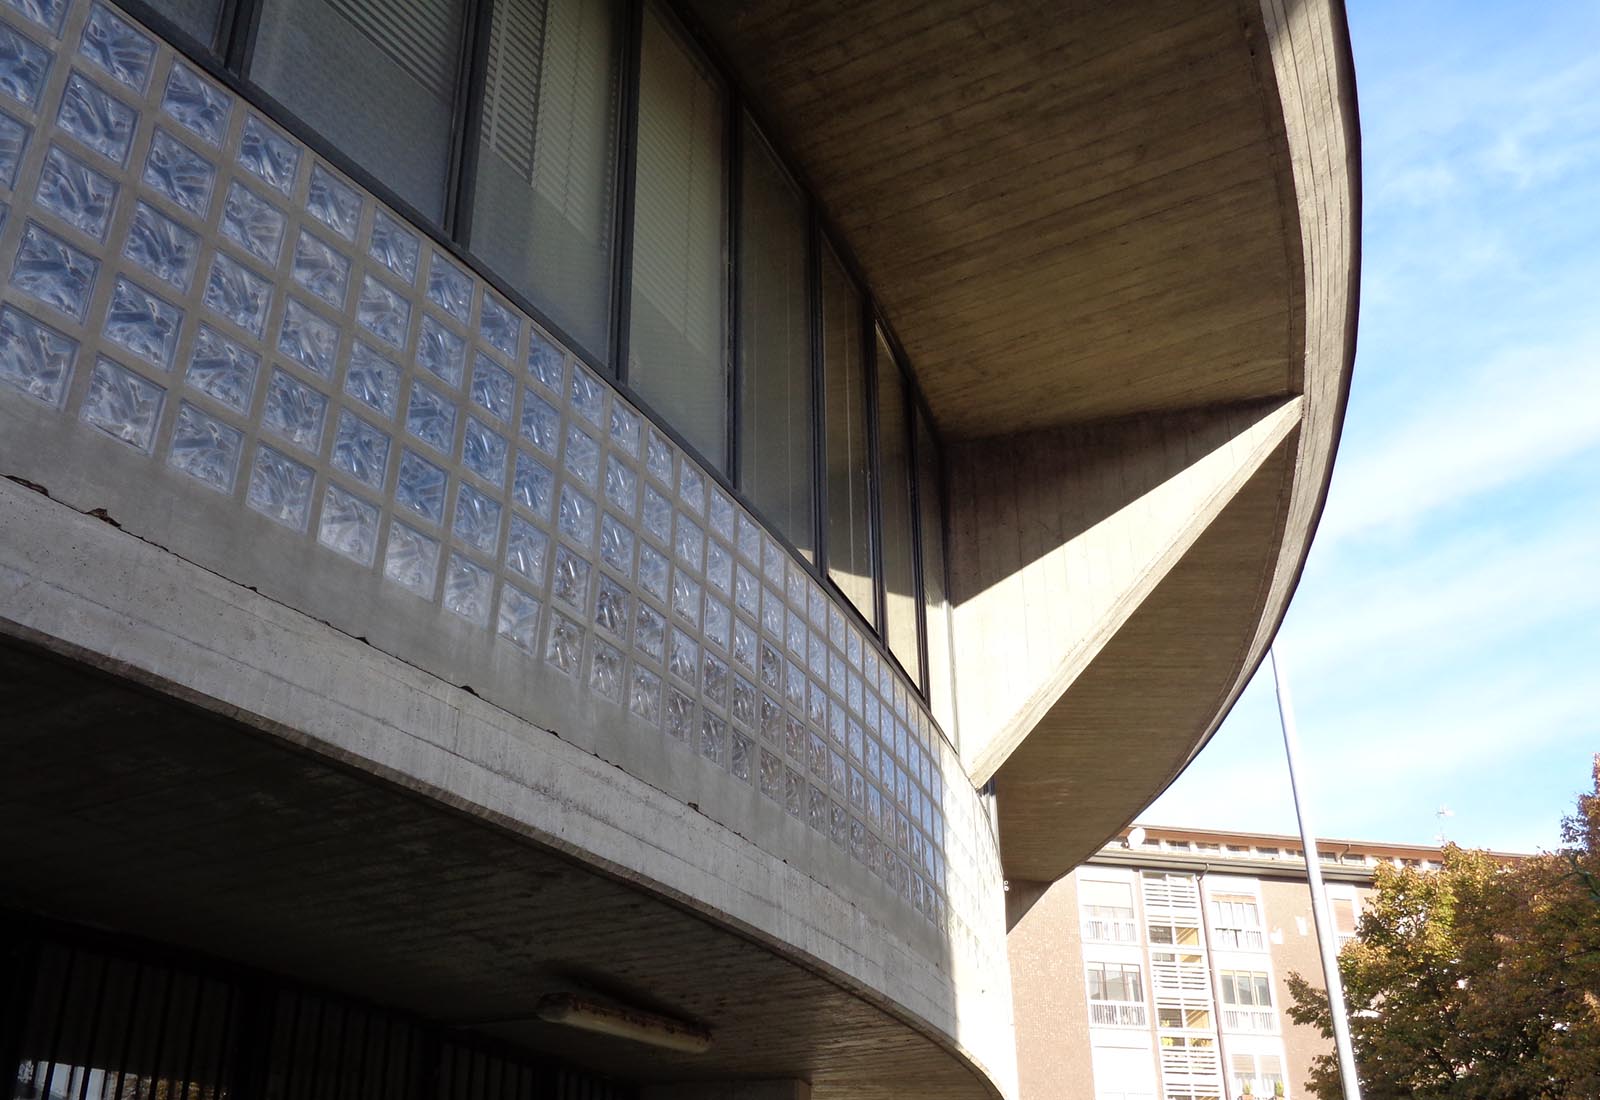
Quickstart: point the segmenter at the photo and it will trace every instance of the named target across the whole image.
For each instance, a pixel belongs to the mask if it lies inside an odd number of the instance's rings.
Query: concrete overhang
[[[1048,882],[1091,853],[1170,782],[1215,729],[1264,655],[1298,579],[1327,488],[1354,356],[1359,257],[1359,134],[1348,30],[1339,0],[1239,0],[1209,4],[936,0],[800,0],[782,5],[692,0],[692,12],[849,247],[910,360],[948,447],[961,749],[975,783],[995,780],[1006,874]]]

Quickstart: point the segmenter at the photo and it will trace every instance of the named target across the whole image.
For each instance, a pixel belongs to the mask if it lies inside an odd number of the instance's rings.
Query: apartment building
[[[1314,1030],[1289,1020],[1287,975],[1297,972],[1319,987],[1323,985],[1303,851],[1296,837],[1137,826],[1112,842],[1046,891],[1012,897],[1011,960],[1018,1026],[1021,1097],[1093,1100],[1209,1100],[1300,1095],[1312,1059],[1328,1045]],[[1318,842],[1333,924],[1341,946],[1352,937],[1379,864],[1435,869],[1442,853],[1435,847],[1330,840]]]
[[[0,0],[0,1075],[23,1100],[532,1100],[550,1097],[1017,1097],[1005,883],[1052,883],[1097,849],[1199,751],[1263,658],[1296,586],[1324,500],[1349,388],[1359,287],[1359,131],[1347,28],[1337,0],[1038,4],[1001,0]],[[1102,982],[1127,1004],[1128,971]]]

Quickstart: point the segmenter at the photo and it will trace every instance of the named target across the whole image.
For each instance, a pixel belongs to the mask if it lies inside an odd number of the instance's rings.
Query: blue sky
[[[1516,5],[1351,1],[1349,11],[1363,129],[1364,217],[1361,318],[1354,385],[1327,510],[1279,642],[1291,678],[1316,829],[1323,836],[1429,843],[1440,832],[1464,844],[1521,851],[1553,846],[1600,746],[1600,50],[1600,4]],[[1212,742],[1176,784],[1140,817],[1144,822],[1294,832],[1270,672],[1264,665]]]

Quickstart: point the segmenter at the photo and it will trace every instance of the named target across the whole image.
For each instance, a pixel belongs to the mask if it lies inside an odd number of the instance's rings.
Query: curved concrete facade
[[[799,15],[690,5],[790,149],[896,326],[948,442],[948,515],[959,747],[885,649],[718,478],[474,269],[158,37],[100,0],[71,0],[54,31],[4,6],[6,112],[19,128],[5,149],[0,202],[0,631],[30,715],[59,734],[53,749],[0,741],[19,778],[3,904],[154,937],[182,933],[196,948],[421,1010],[448,1002],[451,1022],[646,1083],[802,1079],[821,1096],[1017,1096],[1004,881],[1057,878],[1143,807],[1205,741],[1263,655],[1298,578],[1329,476],[1353,356],[1359,189],[1354,104],[1342,13],[1314,4],[1126,17],[1091,3],[1073,20],[1017,10],[993,29],[1026,40],[1029,19],[1057,62],[1093,31],[1111,43],[1071,88],[1070,65],[997,92],[1025,105],[1012,130],[950,130],[948,188],[920,192],[922,228],[877,222],[911,175],[940,171],[906,148],[894,173],[852,173],[856,145],[945,118],[874,109],[862,58],[904,18],[930,105],[995,78],[935,64],[984,30],[980,13],[830,10],[780,49],[771,41]],[[149,744],[218,754],[183,777],[229,794],[186,810],[185,829],[206,835],[228,802],[263,830],[297,783],[339,791],[331,808],[295,819],[339,874],[307,875],[299,931],[261,915],[293,911],[294,864],[262,854],[251,881],[229,876],[224,831],[193,843],[219,864],[205,921],[178,912],[185,869],[131,802],[95,811],[150,872],[119,884],[120,909],[70,887],[75,866],[42,795],[90,744],[116,772],[130,740],[99,741],[122,708]],[[1053,192],[1051,133],[1118,93],[1108,75],[1130,59],[1165,75],[1160,96],[1129,99],[1129,118],[1156,117],[1189,94],[1162,54],[1181,38],[1229,106],[1210,156],[1175,123],[1165,168],[1123,194],[1083,167]],[[516,866],[480,898],[479,925],[438,902],[457,887],[445,866],[388,855],[417,930],[403,943],[381,907],[340,897],[340,877],[381,857],[382,837],[340,836],[337,805],[461,846],[475,874]],[[698,1059],[576,1041],[534,1023],[530,997],[575,983],[709,1028],[718,1041]],[[1141,236],[1140,283],[1110,293],[1141,317],[1151,295],[1173,294],[1169,328],[1142,343],[1108,309],[1051,310],[1084,290],[1065,268],[1093,262],[1113,285],[1116,232]],[[1240,238],[1273,256],[1244,321],[1214,298],[1221,251],[1183,261],[1198,238]],[[962,284],[991,323],[995,365],[939,349]],[[550,878],[589,922],[558,922],[517,884]],[[985,170],[985,144],[1040,173],[1012,196]],[[675,957],[605,949],[605,942],[670,932]],[[1034,247],[1019,248],[1033,186],[1051,194]],[[150,46],[148,55],[101,50],[108,18]],[[1094,355],[1128,367],[1126,385],[1096,388]],[[1012,267],[1046,294],[1005,302]],[[178,146],[188,175],[149,168]],[[973,64],[1016,67],[1023,45]],[[318,906],[339,934],[314,943]],[[63,691],[111,701],[75,712]],[[1084,354],[1056,359],[1081,324]]]

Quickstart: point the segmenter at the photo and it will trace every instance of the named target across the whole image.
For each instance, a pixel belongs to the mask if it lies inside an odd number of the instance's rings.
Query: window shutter
[[[436,98],[448,102],[454,99],[458,44],[460,31],[458,10],[454,5],[431,0],[327,0],[330,7]]]

